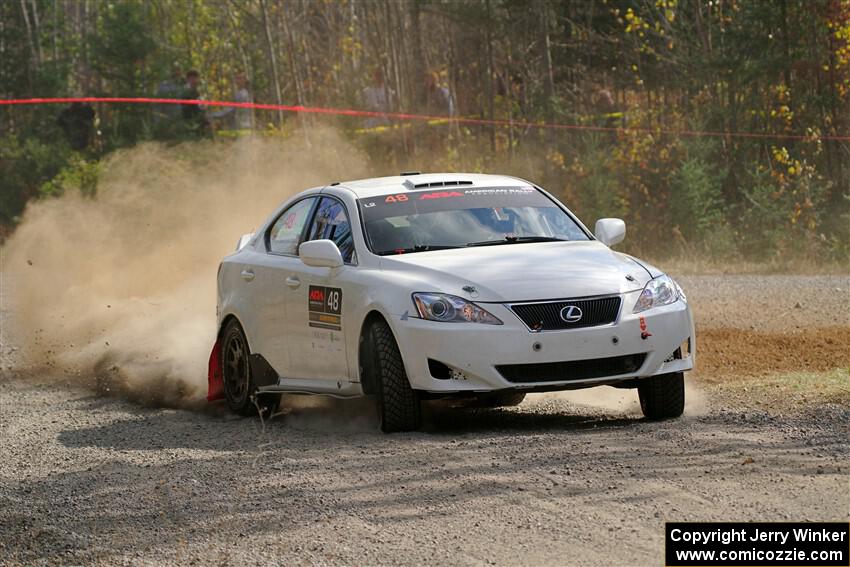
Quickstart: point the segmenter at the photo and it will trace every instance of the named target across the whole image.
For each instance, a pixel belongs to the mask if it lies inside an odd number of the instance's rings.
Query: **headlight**
[[[413,293],[413,299],[421,318],[428,320],[447,322],[469,322],[496,325],[503,325],[502,321],[482,308],[457,296],[435,293]]]
[[[672,304],[681,298],[684,299],[684,295],[680,293],[680,288],[673,279],[666,275],[662,275],[649,281],[646,285],[636,303],[634,308],[633,313],[639,313],[655,307]]]

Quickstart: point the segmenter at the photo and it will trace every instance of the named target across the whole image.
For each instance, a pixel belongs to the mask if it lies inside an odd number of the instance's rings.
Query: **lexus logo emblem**
[[[583,314],[581,309],[574,305],[568,305],[561,309],[560,313],[560,317],[564,322],[569,323],[575,323],[581,320]]]

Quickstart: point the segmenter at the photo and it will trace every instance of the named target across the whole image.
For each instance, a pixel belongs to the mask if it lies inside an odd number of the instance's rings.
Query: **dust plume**
[[[1,253],[5,309],[12,312],[2,340],[21,348],[15,370],[32,373],[61,372],[84,381],[94,380],[99,389],[120,392],[140,401],[168,405],[191,405],[203,399],[206,389],[206,362],[215,334],[215,279],[220,258],[233,250],[240,235],[254,230],[276,206],[300,189],[367,175],[367,160],[332,131],[312,131],[309,144],[300,136],[286,140],[251,138],[230,142],[206,142],[170,146],[147,144],[113,154],[104,164],[95,199],[71,189],[60,198],[37,201],[27,209],[22,222]]]
[[[287,426],[297,429],[320,431],[374,433],[378,430],[379,423],[374,400],[368,398],[340,399],[324,396],[298,395],[286,395],[282,397],[280,408],[277,415],[285,416]]]
[[[603,387],[599,388],[560,391],[529,395],[523,404],[534,405],[545,404],[550,401],[566,402],[573,405],[586,406],[605,411],[612,414],[640,414],[640,408],[636,391],[631,389],[620,389]]]

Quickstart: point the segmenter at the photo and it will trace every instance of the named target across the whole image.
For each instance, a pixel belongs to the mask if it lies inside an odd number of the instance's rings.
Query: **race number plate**
[[[309,326],[319,328],[340,331],[341,327],[342,293],[341,289],[337,288],[311,285],[309,289]]]

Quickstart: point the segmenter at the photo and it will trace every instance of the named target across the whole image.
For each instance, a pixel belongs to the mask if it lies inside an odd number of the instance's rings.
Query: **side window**
[[[354,247],[351,226],[345,208],[341,202],[333,198],[323,197],[317,209],[313,223],[308,232],[307,240],[329,239],[336,243],[339,248],[345,263],[351,263],[354,252]]]
[[[283,212],[270,229],[268,239],[269,251],[273,253],[297,255],[299,241],[315,200],[314,198],[307,198],[296,203]]]

